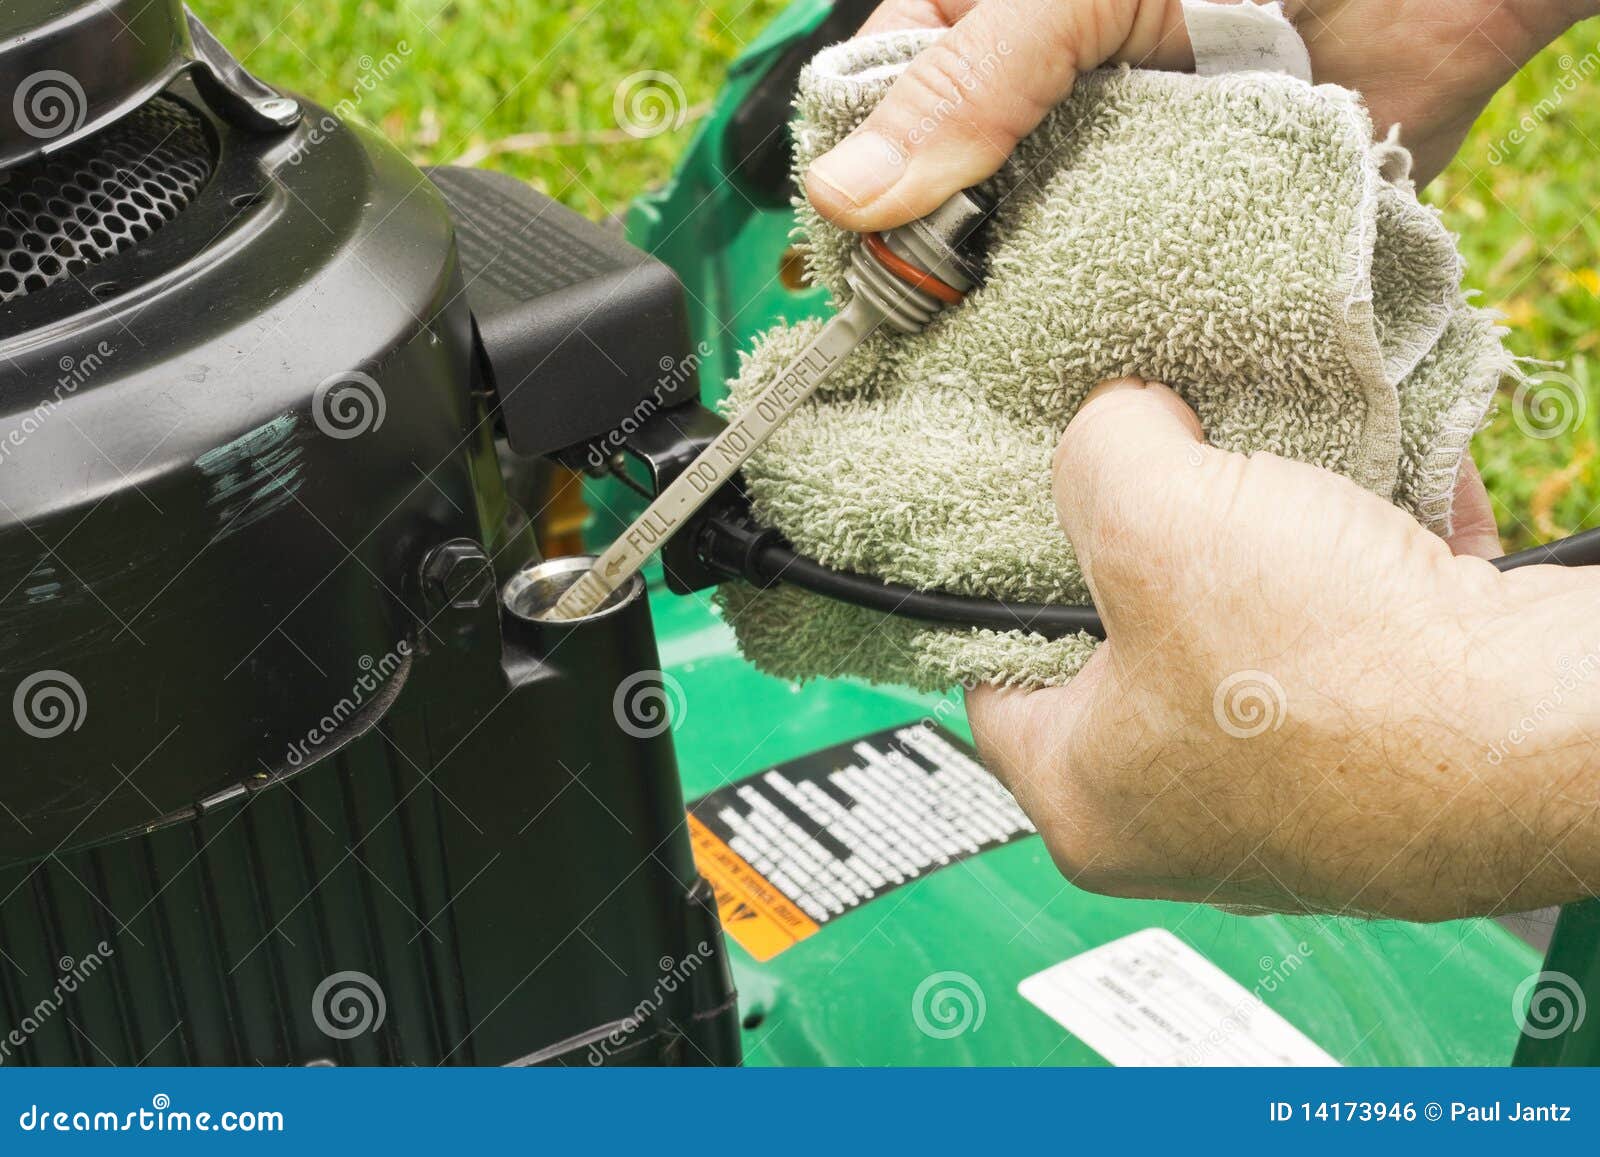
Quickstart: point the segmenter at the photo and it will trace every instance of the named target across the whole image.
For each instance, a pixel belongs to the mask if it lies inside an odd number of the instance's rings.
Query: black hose
[[[1053,638],[1083,632],[1104,639],[1104,629],[1093,606],[1039,604],[970,597],[919,589],[853,573],[833,570],[778,543],[759,547],[754,556],[755,578],[760,586],[781,580],[810,591],[869,608],[921,620],[1004,631],[1025,630]]]
[[[1544,545],[1531,548],[1492,560],[1497,569],[1506,571],[1532,565],[1551,564],[1566,566],[1587,566],[1600,564],[1600,528],[1585,531]]]
[[[1104,640],[1106,632],[1096,609],[1090,605],[1035,604],[965,596],[923,590],[825,566],[796,552],[772,532],[723,515],[711,518],[702,533],[702,558],[722,573],[765,587],[781,581],[825,596],[886,613],[924,621],[1003,631],[1024,630],[1052,639],[1082,633]],[[1532,565],[1590,566],[1600,564],[1600,527],[1555,542],[1491,560],[1498,570],[1506,571]]]

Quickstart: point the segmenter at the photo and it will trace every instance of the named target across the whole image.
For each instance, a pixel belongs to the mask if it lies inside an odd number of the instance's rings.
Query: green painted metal
[[[794,228],[792,211],[759,208],[729,174],[724,143],[731,118],[751,89],[794,41],[809,34],[831,9],[829,0],[800,0],[783,11],[730,65],[724,86],[687,147],[672,178],[661,187],[639,196],[629,208],[626,231],[631,242],[655,254],[677,271],[688,293],[692,339],[704,354],[699,366],[702,402],[714,408],[727,394],[726,382],[737,372],[739,352],[749,348],[754,335],[780,322],[829,314],[826,291],[816,287],[790,291],[779,278],[780,263]],[[605,545],[643,510],[646,503],[617,481],[588,481],[585,492],[594,514],[586,531],[590,544]],[[646,572],[647,578],[659,577],[659,569]]]
[[[1335,1056],[1350,1064],[1508,1064],[1519,1036],[1513,993],[1539,966],[1539,955],[1492,921],[1468,921],[1432,926],[1313,917],[1239,917],[1198,905],[1094,897],[1065,883],[1036,836],[958,863],[861,906],[765,964],[731,944],[745,1021],[744,1047],[751,1065],[896,1064],[1094,1065],[1102,1059],[1017,994],[1018,981],[1066,958],[1145,927],[1168,927]],[[790,292],[775,276],[793,224],[790,212],[759,209],[742,195],[723,165],[722,135],[738,102],[788,43],[810,31],[829,9],[823,0],[799,0],[733,65],[728,86],[694,139],[673,182],[636,202],[629,220],[631,238],[671,263],[690,291],[696,337],[711,351],[702,366],[703,397],[714,403],[754,335],[779,320],[819,314],[828,308],[820,291]],[[708,593],[675,597],[654,583],[651,596],[664,668],[681,689],[674,726],[686,796],[694,797],[797,756],[880,729],[929,718],[967,736],[959,691],[943,698],[831,679],[798,686],[759,674],[737,655],[731,631],[712,610]],[[963,972],[983,995],[982,1025],[947,1038],[920,1031],[912,1006],[920,985],[935,972]],[[638,512],[641,502],[611,482],[590,490],[602,511],[592,530],[598,543]]]
[[[1529,1007],[1542,1013],[1531,1017],[1517,1045],[1515,1063],[1520,1066],[1600,1066],[1600,1008],[1589,1009],[1588,994],[1600,994],[1600,899],[1564,906],[1552,935],[1541,978],[1529,993]]]
[[[805,37],[832,8],[826,0],[800,0],[784,11],[730,66],[726,84],[687,149],[674,176],[665,185],[636,199],[628,213],[628,237],[678,270],[689,294],[694,338],[714,351],[701,365],[702,398],[710,405],[725,396],[725,383],[736,372],[738,355],[750,336],[782,320],[798,320],[828,313],[825,291],[818,288],[790,291],[779,281],[779,264],[795,226],[791,211],[759,208],[729,174],[724,146],[730,120],[751,89],[795,40]]]
[[[1508,1064],[1519,1033],[1512,994],[1539,967],[1539,955],[1491,920],[1429,926],[1320,917],[1241,917],[1198,905],[1111,899],[1082,892],[1063,881],[1037,836],[936,871],[828,923],[819,933],[763,964],[731,945],[741,997],[747,1063],[762,1065],[1090,1065],[1104,1062],[1016,993],[1019,980],[1080,952],[1146,927],[1168,927],[1336,1057],[1358,1065]],[[932,719],[969,738],[959,692],[943,697],[824,679],[802,687],[756,673],[736,652],[731,631],[699,597],[680,598],[661,590],[652,597],[664,669],[681,687],[675,733],[686,796],[693,798],[789,759],[881,728]],[[934,972],[964,972],[983,994],[986,1016],[978,1029],[946,1038],[921,1032],[913,1009],[918,987]]]

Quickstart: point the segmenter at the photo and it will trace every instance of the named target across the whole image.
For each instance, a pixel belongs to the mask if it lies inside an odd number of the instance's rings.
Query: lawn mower
[[[1312,1064],[1591,1063],[1600,1056],[1593,1022],[1544,1035],[1534,1014],[1553,998],[1596,990],[1595,915],[1578,905],[1563,916],[1549,960],[1493,920],[1427,926],[1307,916],[1243,918],[1198,905],[1099,898],[1065,883],[1025,816],[978,764],[959,699],[838,680],[789,685],[747,665],[706,594],[775,547],[727,487],[596,611],[565,621],[547,613],[590,563],[724,428],[716,408],[742,348],[773,322],[829,313],[795,257],[787,124],[800,65],[859,26],[870,4],[799,0],[744,51],[669,184],[635,200],[622,239],[503,174],[445,166],[420,171],[373,130],[251,76],[178,0],[16,0],[0,16],[0,689],[7,698],[0,783],[0,1064],[919,1065]]]

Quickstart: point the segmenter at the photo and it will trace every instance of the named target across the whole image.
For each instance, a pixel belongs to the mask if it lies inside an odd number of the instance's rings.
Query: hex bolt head
[[[496,586],[491,562],[480,543],[465,538],[448,541],[432,549],[425,558],[421,570],[423,596],[430,610],[479,608],[494,597]]]

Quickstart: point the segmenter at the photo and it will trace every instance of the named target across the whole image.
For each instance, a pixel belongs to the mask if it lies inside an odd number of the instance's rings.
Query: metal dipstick
[[[593,567],[565,591],[546,617],[557,620],[579,618],[592,613],[682,527],[864,339],[884,323],[905,334],[918,332],[945,306],[959,303],[982,276],[974,242],[993,207],[973,190],[959,192],[927,216],[882,234],[864,234],[845,277],[854,295],[790,364],[766,386],[616,540],[598,557]]]

